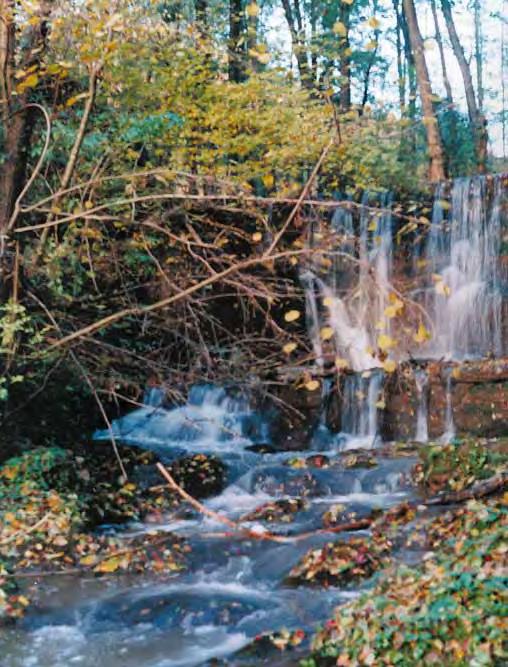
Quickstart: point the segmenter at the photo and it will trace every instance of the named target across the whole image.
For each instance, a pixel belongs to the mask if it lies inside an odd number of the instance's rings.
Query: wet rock
[[[273,442],[278,451],[293,451],[304,450],[308,448],[320,418],[322,409],[322,398],[321,391],[308,391],[297,382],[288,382],[283,386],[278,388],[277,393],[278,403],[282,405],[272,431]]]
[[[255,491],[261,491],[273,496],[313,497],[323,495],[328,491],[316,478],[310,471],[301,471],[297,470],[291,471],[281,480],[276,469],[272,472],[269,468],[268,470],[255,474],[252,484]]]
[[[171,474],[177,483],[192,496],[198,498],[205,498],[219,493],[223,490],[225,482],[226,469],[223,463],[216,457],[203,454],[196,454],[196,455],[184,457],[171,465],[169,469]]]
[[[294,520],[295,514],[302,510],[306,509],[309,505],[302,498],[293,498],[291,499],[283,499],[270,502],[264,504],[252,511],[242,516],[239,521],[254,521],[283,522],[288,523]]]
[[[451,384],[451,401],[454,426],[458,435],[470,434],[492,437],[505,435],[508,431],[508,358],[494,360],[490,359],[464,362],[459,364],[442,363],[433,361],[423,365],[428,375],[427,395],[428,399],[428,427],[429,439],[437,439],[447,431],[447,385],[449,376]],[[385,387],[386,406],[382,423],[382,433],[385,440],[396,440],[411,439],[415,437],[419,398],[414,373],[415,365],[409,363],[401,365],[400,369],[389,378]]]
[[[375,456],[369,452],[364,450],[360,450],[356,451],[351,451],[340,458],[340,463],[344,468],[349,469],[372,468],[376,467],[378,464]]]
[[[390,550],[390,543],[381,537],[368,540],[361,538],[354,538],[347,542],[330,543],[321,548],[310,550],[303,558],[290,572],[286,580],[288,585],[303,585],[342,586],[360,581],[373,575],[380,567],[386,563],[387,555]]]

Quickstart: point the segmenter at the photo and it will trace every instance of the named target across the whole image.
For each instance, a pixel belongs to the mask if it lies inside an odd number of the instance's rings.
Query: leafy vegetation
[[[487,503],[471,502],[449,522],[441,552],[432,555],[418,569],[401,567],[391,574],[381,573],[373,591],[356,601],[338,609],[336,614],[315,637],[313,657],[301,662],[302,667],[318,667],[329,665],[434,665],[502,665],[507,658],[506,633],[506,553],[505,536],[508,519],[507,497]],[[439,518],[434,527],[439,532]]]

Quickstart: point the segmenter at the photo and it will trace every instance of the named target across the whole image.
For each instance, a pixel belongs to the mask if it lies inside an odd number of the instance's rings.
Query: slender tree
[[[470,66],[461,43],[454,20],[450,0],[441,0],[441,4],[447,28],[454,53],[459,65],[464,85],[469,118],[472,126],[474,134],[478,169],[480,173],[485,173],[487,166],[488,136],[486,119],[478,106],[474,88],[472,75]]]
[[[312,87],[312,78],[309,72],[309,65],[306,44],[303,17],[299,0],[282,0],[282,5],[290,33],[292,46],[292,52],[296,60],[301,82],[306,87]]]
[[[245,48],[246,45],[244,8],[242,0],[229,0],[229,40],[228,49],[229,53],[228,62],[228,70],[229,80],[238,83],[244,81],[246,77]]]
[[[22,31],[17,27],[15,21],[16,4],[14,0],[0,0],[0,85],[1,131],[3,160],[0,164],[0,234],[4,236],[7,232],[16,201],[24,186],[27,158],[30,148],[36,115],[30,104],[33,92],[38,82],[37,67],[46,45],[47,23],[50,8],[48,3],[42,2],[39,7],[39,14]]]
[[[430,160],[429,171],[429,177],[432,182],[443,180],[445,177],[443,152],[437,118],[434,110],[432,89],[424,51],[424,44],[418,23],[414,0],[403,0],[403,6],[408,28],[411,45],[415,61],[416,72],[423,112],[423,117],[426,130],[429,156]]]
[[[438,10],[437,12],[436,0],[431,0],[431,6],[435,29],[435,40],[437,44],[439,52],[444,86],[446,93],[446,99],[449,105],[453,105],[453,94],[448,73],[442,37],[439,23]]]

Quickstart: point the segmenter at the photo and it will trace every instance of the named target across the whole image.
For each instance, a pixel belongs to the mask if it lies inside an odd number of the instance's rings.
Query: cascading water
[[[444,443],[449,443],[456,436],[456,431],[453,414],[453,402],[452,389],[453,385],[452,380],[452,368],[445,368],[446,392],[446,401],[445,424],[445,431],[440,439]]]
[[[378,432],[378,407],[380,400],[383,382],[383,373],[377,370],[367,372],[348,375],[344,378],[341,421],[343,433],[353,437],[350,442],[346,442],[347,446],[356,447],[359,443],[364,447],[372,447],[375,443]]]
[[[451,188],[450,203],[445,197],[445,185],[438,186],[434,204],[433,217],[425,252],[426,265],[423,270],[435,282],[427,288],[423,304],[433,323],[433,338],[418,352],[418,356],[460,360],[484,356],[488,354],[499,356],[507,350],[503,348],[502,331],[502,299],[499,260],[501,236],[501,213],[504,194],[502,178],[497,176],[491,181],[485,177],[472,177],[454,180]]]
[[[163,395],[160,389],[153,388],[147,391],[142,407],[113,422],[112,426],[113,434],[117,439],[139,445],[160,449],[165,448],[208,451],[241,450],[246,446],[259,442],[267,442],[268,426],[267,421],[252,409],[245,394],[209,384],[194,385],[190,390],[187,404],[173,408],[162,407]],[[94,437],[98,440],[107,440],[111,438],[108,430],[96,432]]]
[[[414,374],[417,398],[417,413],[415,439],[418,442],[424,443],[428,441],[428,389],[429,381],[428,372],[423,368],[419,368],[415,370]]]
[[[389,298],[392,261],[392,195],[384,194],[375,199],[371,193],[367,192],[363,195],[359,226],[359,244],[355,250],[353,216],[348,208],[338,208],[333,214],[331,226],[336,235],[338,257],[332,263],[332,268],[324,276],[320,267],[304,271],[300,277],[305,290],[308,328],[318,365],[323,366],[323,348],[319,333],[324,326],[332,329],[336,356],[347,361],[351,370],[362,371],[380,366],[380,362],[372,354],[379,331],[379,323],[382,319]],[[321,298],[322,308],[318,302],[318,294]],[[353,271],[354,265],[359,267],[357,271]]]

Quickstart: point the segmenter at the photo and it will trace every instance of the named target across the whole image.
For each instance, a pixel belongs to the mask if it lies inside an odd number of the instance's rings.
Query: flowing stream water
[[[17,628],[0,634],[1,667],[168,667],[204,665],[212,658],[231,657],[228,664],[252,664],[231,656],[261,633],[284,628],[299,628],[307,632],[329,616],[336,605],[357,595],[359,589],[308,589],[284,585],[283,580],[306,551],[334,538],[323,533],[297,543],[280,544],[241,538],[213,538],[206,534],[224,530],[222,525],[195,513],[189,517],[170,519],[164,525],[132,525],[125,529],[126,535],[157,529],[173,532],[186,538],[192,547],[188,570],[174,579],[158,580],[150,576],[105,578],[56,576],[45,583],[38,609],[29,613]],[[290,525],[256,522],[246,524],[256,531],[271,530],[296,534],[322,527],[323,513],[337,502],[358,513],[391,506],[410,494],[406,478],[413,459],[379,459],[378,467],[361,469],[319,468],[294,469],[286,461],[299,453],[255,454],[245,448],[266,436],[264,419],[250,410],[246,397],[231,397],[225,390],[207,384],[193,388],[188,405],[171,409],[160,407],[156,391],[145,397],[150,403],[113,424],[117,435],[154,449],[169,459],[186,452],[205,451],[219,455],[229,468],[229,481],[223,492],[205,503],[208,507],[233,520],[269,501],[305,495],[307,505]],[[350,417],[353,433],[319,439],[320,451],[330,456],[356,444],[362,445],[375,428],[366,400],[363,417]],[[298,665],[298,658],[281,656],[281,665]],[[355,411],[350,405],[345,410],[352,415]]]

